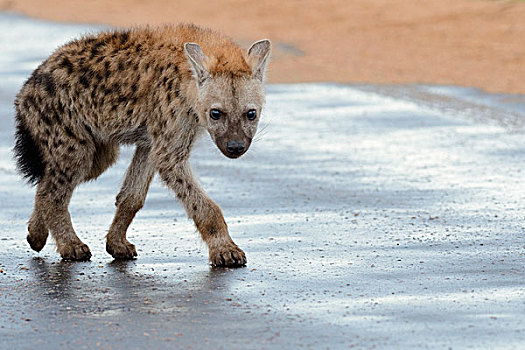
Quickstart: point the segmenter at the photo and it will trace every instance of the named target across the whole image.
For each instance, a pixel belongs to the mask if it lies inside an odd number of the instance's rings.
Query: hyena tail
[[[16,122],[15,145],[13,150],[19,172],[26,178],[29,184],[34,185],[38,184],[44,174],[45,166],[41,152],[36,143],[25,121],[18,111],[16,117]]]

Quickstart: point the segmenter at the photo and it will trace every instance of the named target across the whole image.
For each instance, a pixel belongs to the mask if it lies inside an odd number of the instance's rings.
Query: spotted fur
[[[232,158],[239,157],[240,153],[232,154],[227,145],[230,140],[248,147],[256,131],[257,122],[246,119],[247,110],[256,110],[259,116],[264,102],[264,74],[270,50],[269,40],[257,42],[246,52],[224,35],[192,25],[152,27],[109,31],[76,39],[59,48],[33,72],[17,96],[15,103],[17,131],[14,151],[20,173],[37,186],[34,210],[29,221],[28,242],[35,251],[43,249],[50,231],[57,244],[57,249],[64,259],[85,260],[91,257],[90,249],[78,238],[72,226],[68,208],[72,192],[79,183],[95,179],[117,160],[120,144],[136,144],[136,150],[116,202],[117,210],[106,240],[106,249],[115,259],[129,259],[137,256],[135,248],[126,238],[126,231],[138,210],[143,206],[150,182],[155,172],[174,191],[209,247],[211,264],[225,266],[246,264],[245,254],[231,239],[220,208],[208,198],[192,174],[188,159],[196,137],[206,129],[224,154]],[[219,121],[212,121],[208,116],[212,108],[221,108],[225,116]]]

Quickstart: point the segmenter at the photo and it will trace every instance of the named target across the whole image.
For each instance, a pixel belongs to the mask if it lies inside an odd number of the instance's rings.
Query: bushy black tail
[[[19,172],[26,178],[29,184],[34,185],[38,184],[44,174],[45,166],[42,155],[23,119],[18,112],[16,118],[16,122],[15,145],[13,150]]]

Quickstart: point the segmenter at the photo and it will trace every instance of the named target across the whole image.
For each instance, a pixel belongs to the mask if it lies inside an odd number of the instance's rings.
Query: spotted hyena
[[[212,264],[218,266],[245,265],[246,255],[231,239],[220,208],[207,196],[193,175],[188,160],[195,138],[206,129],[222,153],[229,158],[238,158],[247,151],[256,131],[265,98],[263,82],[270,51],[270,42],[266,40],[256,42],[246,52],[222,34],[192,25],[180,25],[111,31],[74,40],[58,49],[35,70],[16,97],[16,142],[14,150],[19,169],[29,182],[37,185],[34,208],[28,224],[28,241],[32,249],[39,251],[44,247],[50,230],[62,259],[87,260],[92,256],[88,246],[79,239],[72,226],[68,206],[75,187],[81,183],[96,178],[116,161],[120,144],[136,144],[136,149],[116,201],[117,211],[106,238],[106,250],[116,259],[133,259],[137,254],[135,248],[126,238],[126,231],[135,215],[143,206],[149,186],[155,172],[174,191],[209,247],[209,257]]]

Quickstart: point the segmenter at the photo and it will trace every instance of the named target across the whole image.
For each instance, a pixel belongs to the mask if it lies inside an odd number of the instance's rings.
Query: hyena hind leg
[[[35,200],[35,211],[45,224],[56,242],[57,250],[64,260],[89,260],[91,256],[88,246],[79,239],[73,228],[68,208],[71,197],[76,186],[87,179],[93,167],[96,147],[89,138],[82,134],[72,135],[72,131],[66,127],[67,132],[59,133],[57,127],[51,130],[49,138],[53,143],[43,143],[44,148],[42,150],[46,160],[46,170],[38,185]],[[61,144],[51,147],[56,140],[60,140]]]
[[[134,259],[137,255],[135,246],[128,241],[126,237],[126,232],[136,214],[144,205],[148,189],[154,174],[154,168],[148,161],[150,151],[150,147],[137,146],[136,150],[131,163],[126,173],[124,182],[116,200],[116,204],[117,208],[115,216],[106,238],[106,251],[116,259]]]
[[[95,179],[116,161],[119,151],[118,145],[107,143],[95,143],[87,146],[76,143],[74,139],[69,139],[70,145],[76,144],[68,149],[71,153],[65,157],[78,162],[76,166],[63,169],[64,165],[56,164],[50,172],[56,176],[42,179],[44,185],[48,190],[44,192],[43,198],[38,202],[38,190],[35,207],[47,208],[47,224],[57,244],[57,249],[64,260],[89,260],[91,256],[90,248],[80,240],[74,231],[68,209],[70,199],[75,188],[79,183]]]
[[[32,249],[38,252],[42,250],[46,243],[49,234],[49,230],[46,224],[43,216],[39,209],[41,209],[36,205],[37,200],[35,200],[35,207],[28,223],[28,231],[27,240],[29,244]]]
[[[64,260],[74,260],[83,261],[91,259],[91,253],[88,246],[82,242],[75,232],[73,228],[70,215],[68,210],[68,206],[74,189],[79,181],[71,183],[65,182],[62,177],[52,178],[46,175],[42,179],[39,185],[35,199],[35,209],[38,213],[49,230],[57,245],[57,250]],[[61,185],[56,185],[58,181]]]

